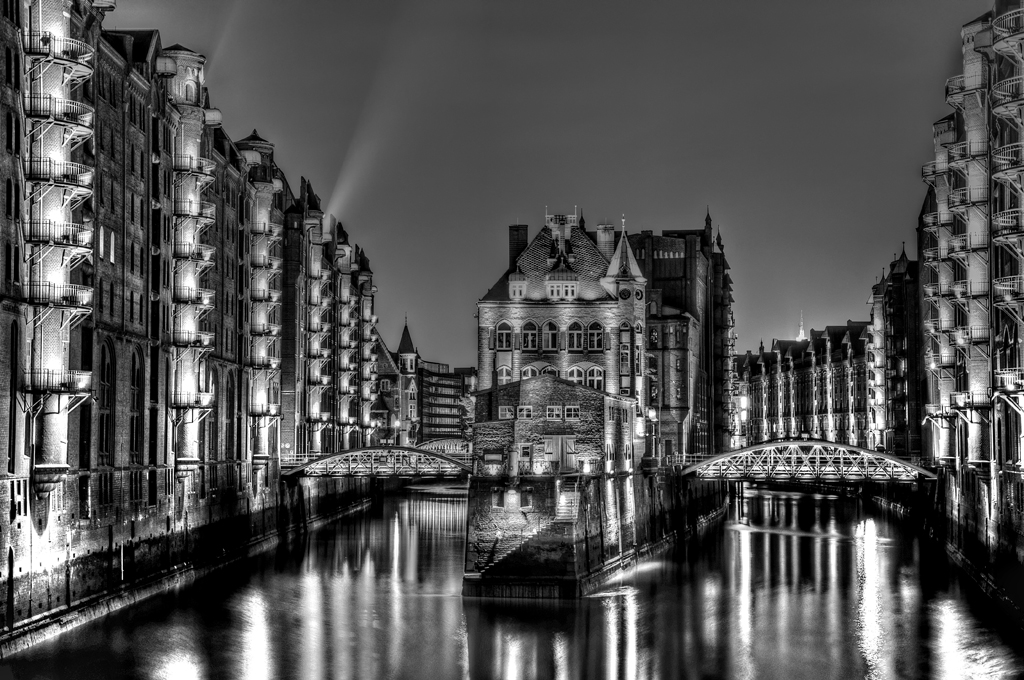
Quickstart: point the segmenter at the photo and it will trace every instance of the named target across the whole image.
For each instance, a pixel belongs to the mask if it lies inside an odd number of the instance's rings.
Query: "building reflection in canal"
[[[465,497],[417,493],[391,500],[285,545],[277,553],[84,626],[8,660],[17,677],[63,677],[62,669],[76,668],[78,677],[217,678],[565,678],[821,678],[1012,677],[1024,671],[1021,656],[982,622],[986,606],[965,593],[937,554],[896,523],[863,511],[856,502],[814,495],[750,490],[731,506],[728,522],[660,560],[646,563],[597,594],[577,602],[494,602],[460,597],[464,552]]]

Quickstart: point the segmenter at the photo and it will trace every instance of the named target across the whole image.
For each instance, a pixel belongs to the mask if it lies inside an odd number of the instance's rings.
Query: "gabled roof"
[[[633,253],[632,247],[628,245],[628,235],[624,238],[620,238],[608,266],[606,276],[618,279],[644,279],[642,272]]]
[[[509,301],[508,276],[519,269],[525,277],[526,283],[525,300],[547,300],[546,276],[556,264],[550,261],[553,246],[557,250],[551,230],[544,226],[519,257],[514,266],[504,273],[480,300],[485,301]],[[584,231],[573,227],[566,246],[566,253],[572,253],[571,269],[579,277],[577,300],[586,301],[609,300],[613,298],[600,282],[608,274],[609,263]],[[630,251],[630,257],[634,266],[636,262]]]

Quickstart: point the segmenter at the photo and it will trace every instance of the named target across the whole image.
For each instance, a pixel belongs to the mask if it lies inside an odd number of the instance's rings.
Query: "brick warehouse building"
[[[0,154],[4,206],[0,219],[4,254],[0,314],[7,340],[0,352],[0,450],[8,482],[0,485],[0,502],[13,508],[0,522],[0,552],[7,558],[8,627],[115,586],[118,572],[128,578],[156,571],[202,543],[202,526],[227,518],[241,518],[237,533],[248,535],[274,528],[264,509],[275,503],[281,463],[373,441],[376,433],[369,409],[377,397],[374,285],[367,257],[332,219],[324,217],[310,183],[302,179],[295,193],[274,159],[273,145],[255,133],[236,142],[230,139],[204,85],[205,57],[179,45],[164,48],[157,31],[106,31],[102,25],[115,0],[5,2],[0,22],[6,78],[0,90],[5,135]]]
[[[478,303],[478,385],[480,390],[542,375],[550,375],[612,395],[634,397],[643,440],[637,444],[650,455],[684,453],[707,456],[717,438],[723,447],[729,445],[731,398],[732,292],[720,240],[712,241],[709,216],[704,230],[663,232],[661,237],[646,231],[623,240],[611,224],[599,224],[594,232],[586,232],[584,219],[575,215],[548,215],[538,236],[528,242],[526,225],[510,226],[509,269]]]

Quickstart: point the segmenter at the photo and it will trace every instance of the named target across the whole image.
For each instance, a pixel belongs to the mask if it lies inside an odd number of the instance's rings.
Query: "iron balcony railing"
[[[331,413],[328,411],[312,411],[307,414],[307,422],[314,423],[326,423],[331,421]]]
[[[215,295],[215,291],[211,289],[178,285],[180,286],[174,286],[172,295],[173,301],[177,304],[192,304],[204,306],[213,306]]]
[[[188,259],[206,262],[211,261],[216,252],[216,248],[212,246],[197,243],[189,241],[176,241],[173,246],[173,256],[178,259]]]
[[[963,96],[967,92],[983,88],[985,84],[983,79],[978,75],[969,78],[962,74],[948,78],[945,85],[946,102],[953,107],[962,102]]]
[[[962,234],[951,237],[948,242],[948,252],[950,256],[963,255],[970,251],[984,249],[988,248],[988,238],[986,233],[975,233],[973,234]]]
[[[973,158],[982,158],[986,156],[988,152],[988,144],[984,141],[961,141],[947,146],[948,162],[949,165],[956,165]]]
[[[986,186],[978,187],[963,187],[951,190],[948,197],[948,207],[952,209],[987,203],[989,196],[989,188]]]
[[[93,107],[83,103],[46,94],[31,94],[25,96],[23,100],[25,115],[30,118],[40,118],[54,121],[58,123],[76,126],[84,128],[92,128],[95,114]]]
[[[1014,110],[1019,102],[1024,98],[1024,76],[1013,76],[997,83],[992,89],[993,111],[996,115],[1005,116],[1014,115]]]
[[[960,345],[979,344],[983,344],[989,342],[990,332],[989,326],[959,326],[954,329],[956,343]]]
[[[82,394],[90,393],[92,387],[92,373],[88,371],[59,369],[41,369],[26,372],[24,380],[25,389],[33,393]]]
[[[929,352],[926,357],[926,362],[929,367],[933,369],[940,368],[946,368],[954,366],[956,362],[956,354],[953,352]]]
[[[1024,9],[1014,9],[995,18],[992,23],[992,27],[995,34],[999,39],[1014,35],[1018,35],[1024,33]]]
[[[212,332],[189,330],[173,330],[171,334],[173,344],[180,347],[191,347],[212,348],[215,340],[215,334]]]
[[[87,249],[92,247],[94,234],[92,228],[81,224],[48,220],[29,220],[23,222],[23,235],[27,242],[38,245],[42,244]]]
[[[1018,367],[1008,368],[996,369],[994,372],[998,388],[1004,391],[1015,392],[1024,388],[1024,368]]]
[[[30,157],[25,164],[25,175],[27,180],[34,182],[52,184],[81,189],[91,189],[95,169],[85,164],[66,161],[59,161],[47,158]]]
[[[283,225],[279,223],[265,222],[254,222],[250,224],[250,231],[252,235],[259,236],[264,236],[281,237],[283,230]]]
[[[256,403],[250,404],[249,412],[250,416],[263,417],[271,416],[272,417],[280,416],[281,410],[280,404]]]
[[[957,409],[970,408],[974,409],[989,407],[991,404],[986,394],[966,391],[962,392],[954,392],[950,393],[950,406]]]
[[[952,282],[951,289],[955,298],[976,297],[987,296],[989,291],[989,286],[987,282],[981,281],[960,280]]]
[[[171,398],[171,407],[178,409],[208,409],[212,407],[214,399],[214,393],[210,392],[201,392],[173,391]]]
[[[517,471],[519,475],[553,475],[558,474],[560,467],[559,461],[524,461],[518,461]]]
[[[173,159],[173,171],[180,173],[196,174],[207,176],[212,176],[216,168],[216,163],[209,159],[190,155],[176,154]]]
[[[74,39],[54,36],[49,32],[27,31],[23,33],[22,45],[25,56],[32,60],[49,59],[61,63],[70,70],[69,77],[74,80],[87,77],[92,72],[91,61],[94,55],[94,49],[83,41]]]
[[[269,269],[277,271],[281,269],[283,264],[282,258],[272,256],[265,254],[252,254],[250,257],[250,263],[254,268]]]
[[[922,218],[925,228],[932,229],[942,226],[951,226],[953,223],[952,215],[948,213],[932,212],[930,213],[925,213]]]
[[[993,280],[993,286],[996,297],[996,302],[1017,302],[1024,298],[1024,276],[1020,275],[1014,275],[1012,276],[1000,277]]]
[[[214,204],[206,201],[180,200],[173,201],[173,209],[175,216],[189,218],[207,220],[211,220],[215,219],[216,208]]]
[[[1005,210],[994,214],[992,219],[993,229],[993,239],[998,241],[1019,238],[1024,232],[1024,209],[1015,209]]]
[[[281,326],[277,324],[265,322],[252,322],[250,325],[250,331],[252,335],[259,335],[278,336],[281,331]]]
[[[280,365],[281,361],[279,357],[264,355],[250,355],[248,362],[251,367],[258,368],[262,368],[276,370]]]
[[[69,284],[30,281],[23,288],[26,299],[32,305],[49,305],[80,308],[91,308],[93,299],[94,289],[87,285]]]
[[[282,292],[279,290],[261,287],[252,287],[250,290],[250,300],[253,302],[277,302],[281,299]]]

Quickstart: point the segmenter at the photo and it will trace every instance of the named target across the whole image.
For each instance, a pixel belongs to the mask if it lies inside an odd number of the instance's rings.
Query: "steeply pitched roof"
[[[483,297],[483,301],[509,301],[508,276],[518,269],[526,278],[526,300],[547,300],[546,278],[555,263],[549,263],[553,247],[557,251],[550,229],[545,226],[517,259],[516,266],[505,272]],[[574,257],[570,267],[579,279],[577,299],[585,301],[608,300],[611,296],[601,283],[601,279],[606,276],[609,268],[608,262],[584,231],[573,227],[566,246],[566,253],[572,253]],[[639,269],[630,251],[630,258],[638,273]]]
[[[403,329],[402,335],[398,349],[398,354],[413,354],[417,353],[415,346],[412,341],[410,332],[407,323]]]

